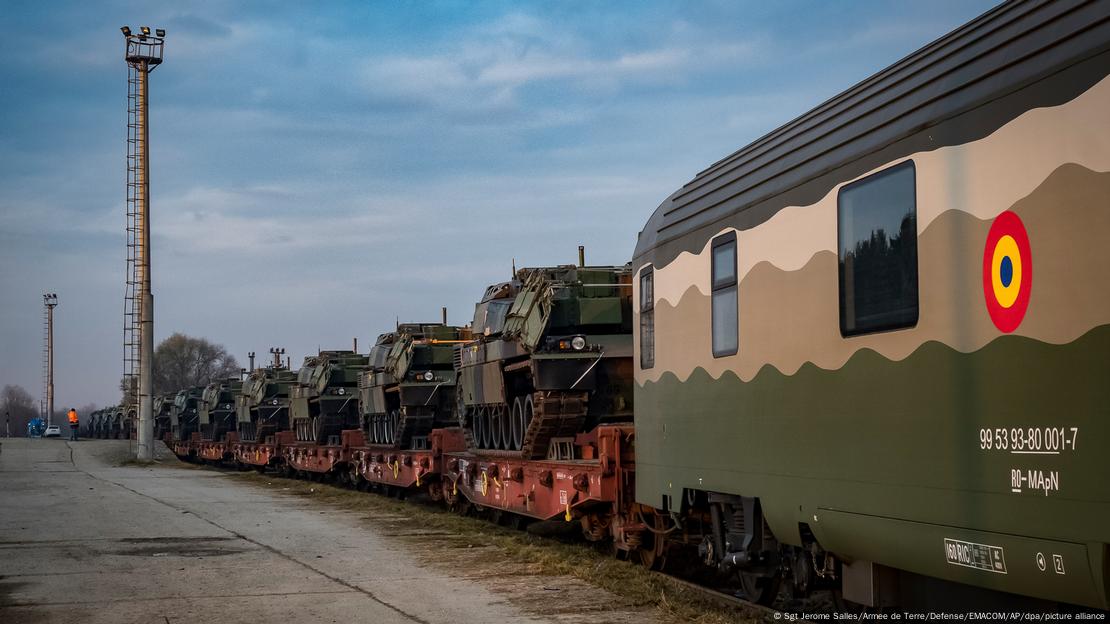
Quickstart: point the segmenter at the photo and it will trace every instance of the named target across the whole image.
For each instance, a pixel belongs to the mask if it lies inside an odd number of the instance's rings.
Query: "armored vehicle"
[[[126,412],[124,406],[115,406],[107,409],[106,417],[102,419],[101,425],[102,437],[110,439],[118,439],[122,437],[124,429],[124,421]]]
[[[98,427],[101,416],[105,410],[101,409],[92,412],[87,418],[85,418],[84,430],[83,434],[87,437],[91,438],[96,437]]]
[[[235,400],[237,426],[240,440],[247,442],[264,442],[268,436],[278,432],[287,430],[289,426],[289,416],[290,396],[298,374],[282,366],[275,366],[253,370],[242,385],[239,394]]]
[[[173,407],[175,395],[156,395],[153,402],[154,424],[154,437],[157,441],[165,439],[166,435],[171,432],[171,417],[170,412]]]
[[[332,437],[338,438],[343,429],[359,428],[358,389],[359,375],[368,369],[369,357],[350,351],[324,351],[315,356],[308,356],[298,374],[296,385],[292,388],[290,416],[291,427],[295,432],[297,441],[313,441],[319,444],[330,444]]]
[[[214,382],[205,387],[201,399],[198,403],[198,427],[203,439],[214,441],[221,441],[227,432],[234,431],[236,427],[235,404],[236,397],[240,395],[243,383],[239,378],[228,378],[223,380]]]
[[[515,272],[514,280],[489,286],[475,310],[472,341],[460,346],[457,356],[459,415],[472,447],[504,451],[529,459],[551,458],[572,459],[573,436],[604,421],[631,420],[632,396],[631,273],[630,266],[579,266],[528,268]]]
[[[133,432],[137,431],[138,427],[138,406],[134,404],[121,406],[118,419],[118,426],[115,437],[121,439],[130,439]]]
[[[202,397],[204,387],[192,387],[180,391],[175,395],[173,407],[170,412],[172,439],[176,441],[184,441],[189,439],[192,433],[198,431],[198,404]]]
[[[427,449],[428,435],[434,427],[457,425],[454,356],[456,345],[471,339],[470,329],[438,324],[401,324],[396,331],[379,337],[369,356],[369,369],[361,375],[359,381],[359,402],[363,429],[369,442],[407,449]]]

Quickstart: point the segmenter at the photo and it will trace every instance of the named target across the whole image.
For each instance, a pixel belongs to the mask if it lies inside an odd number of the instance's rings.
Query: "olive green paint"
[[[1110,438],[1110,384],[1106,378],[1110,356],[1110,326],[1102,325],[1066,345],[1053,345],[1018,336],[1003,336],[967,355],[938,342],[926,342],[903,361],[891,361],[868,349],[857,352],[839,370],[822,370],[809,363],[788,377],[768,365],[747,383],[728,372],[715,381],[700,367],[683,383],[671,373],[636,389],[637,501],[658,507],[668,494],[676,507],[685,488],[759,497],[773,533],[784,543],[799,543],[798,525],[805,522],[826,549],[875,557],[877,562],[928,575],[1033,595],[1047,595],[1036,582],[1047,579],[1013,536],[1079,544],[1066,555],[1066,573],[1076,602],[1105,608],[1107,587],[1103,574],[1105,545],[1110,542],[1110,458],[1100,442]],[[1078,427],[1074,445],[1053,456],[980,449],[980,429],[1032,429]],[[949,565],[935,537],[943,533],[957,540],[970,533],[1007,548],[1009,572],[1003,575]],[[1058,476],[1059,490],[1012,490],[1011,470]],[[1097,540],[1089,550],[1080,543]]]

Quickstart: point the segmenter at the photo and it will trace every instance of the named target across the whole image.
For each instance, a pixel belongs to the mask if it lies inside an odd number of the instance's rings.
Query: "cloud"
[[[585,93],[596,92],[611,94],[635,85],[670,84],[726,66],[736,67],[760,59],[761,43],[755,39],[748,41],[698,41],[688,27],[673,30],[682,38],[630,49],[612,48],[587,41],[571,29],[562,28],[530,16],[512,14],[493,23],[456,32],[444,49],[430,54],[397,54],[365,59],[358,70],[359,82],[365,94],[372,99],[396,98],[414,104],[452,111],[502,112],[523,106],[521,92],[526,89],[540,89],[542,94],[528,101],[547,100],[549,106],[567,98],[558,92],[568,89]]]

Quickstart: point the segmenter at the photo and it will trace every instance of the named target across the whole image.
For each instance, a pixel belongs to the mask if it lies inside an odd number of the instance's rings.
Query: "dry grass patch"
[[[767,617],[760,611],[731,608],[699,591],[693,590],[667,576],[615,558],[601,546],[533,535],[527,532],[499,526],[484,519],[456,514],[438,505],[392,499],[385,496],[340,488],[327,484],[308,482],[252,473],[237,473],[236,478],[280,493],[358,513],[384,535],[402,540],[429,563],[448,566],[453,570],[465,570],[465,576],[472,578],[531,577],[540,594],[531,606],[541,613],[554,607],[550,598],[540,603],[543,591],[558,591],[546,577],[562,577],[578,580],[603,589],[635,608],[644,609],[662,621],[716,624],[759,621]],[[605,609],[604,596],[599,595],[597,610]],[[591,605],[583,605],[576,610],[591,609]]]

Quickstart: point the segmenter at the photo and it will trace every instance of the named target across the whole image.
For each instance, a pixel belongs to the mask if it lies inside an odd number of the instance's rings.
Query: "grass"
[[[730,608],[698,591],[690,589],[667,576],[615,558],[601,547],[579,542],[572,543],[499,526],[485,519],[459,515],[437,505],[400,501],[379,495],[349,490],[326,484],[300,481],[253,473],[236,473],[238,479],[285,494],[310,499],[317,503],[367,514],[365,519],[379,529],[385,528],[389,535],[412,544],[433,544],[440,555],[446,550],[457,549],[461,565],[497,570],[507,564],[524,566],[530,574],[574,578],[604,589],[638,606],[654,607],[662,620],[710,624],[750,622],[765,618],[761,612]]]

